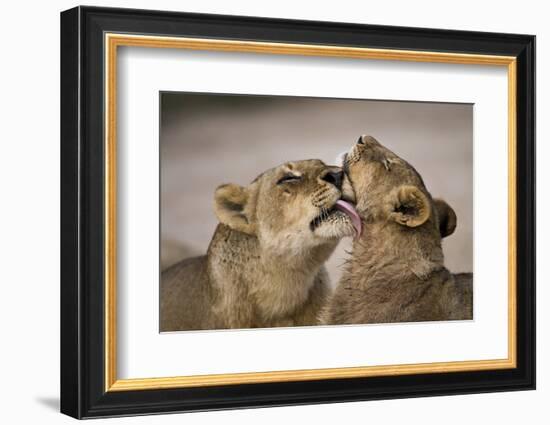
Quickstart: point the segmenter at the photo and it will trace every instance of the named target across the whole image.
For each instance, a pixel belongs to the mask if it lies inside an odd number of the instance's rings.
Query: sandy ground
[[[446,199],[458,214],[458,225],[456,233],[443,241],[447,267],[453,272],[472,271],[473,180],[472,105],[303,98],[203,95],[163,92],[161,100],[161,263],[162,269],[181,259],[205,253],[217,223],[212,207],[214,190],[219,184],[232,182],[246,185],[263,171],[286,161],[318,157],[328,164],[334,164],[338,154],[349,149],[361,134],[370,134],[415,166],[423,178],[432,196]],[[327,264],[333,284],[338,281],[349,244],[349,240],[343,240]]]

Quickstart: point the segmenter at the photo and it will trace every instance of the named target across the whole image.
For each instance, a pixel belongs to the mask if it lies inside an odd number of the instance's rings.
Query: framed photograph
[[[535,389],[535,36],[119,9],[79,7],[61,13],[61,249],[61,412],[79,418]]]

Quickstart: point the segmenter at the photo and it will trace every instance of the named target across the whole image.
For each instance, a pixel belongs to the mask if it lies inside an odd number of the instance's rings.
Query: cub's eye
[[[284,176],[277,181],[277,185],[294,182],[300,181],[302,178],[302,176],[292,174],[288,174]]]

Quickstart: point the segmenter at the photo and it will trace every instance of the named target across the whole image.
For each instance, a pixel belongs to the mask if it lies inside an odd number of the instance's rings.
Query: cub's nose
[[[365,145],[369,146],[374,147],[379,145],[379,143],[373,136],[367,135],[361,135],[357,141],[358,146],[359,145]]]
[[[339,189],[343,188],[342,187],[343,177],[343,171],[328,171],[322,178],[322,180],[327,182],[333,185]]]

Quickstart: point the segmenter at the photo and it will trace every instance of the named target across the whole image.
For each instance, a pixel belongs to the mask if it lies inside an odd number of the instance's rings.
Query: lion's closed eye
[[[299,175],[291,174],[286,174],[277,181],[277,185],[279,185],[287,183],[297,182],[301,180],[303,176]]]

